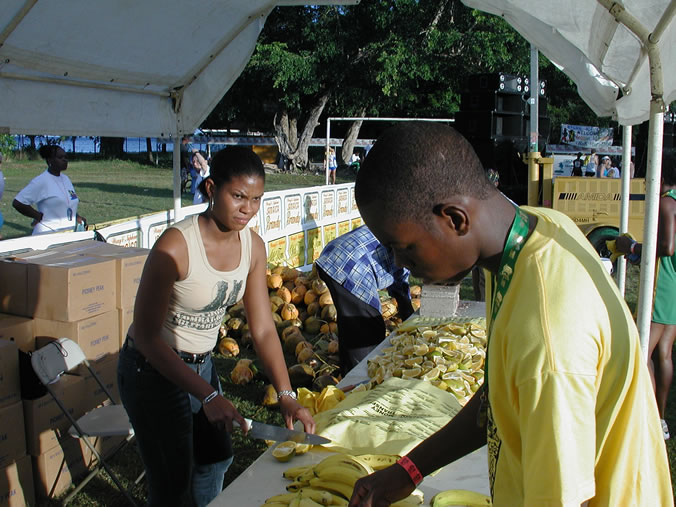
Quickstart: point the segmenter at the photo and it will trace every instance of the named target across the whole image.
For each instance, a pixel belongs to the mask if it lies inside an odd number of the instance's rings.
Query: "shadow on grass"
[[[137,185],[113,183],[79,182],[77,186],[79,188],[91,188],[102,192],[106,192],[118,194],[122,193],[127,194],[133,194],[141,196],[151,196],[157,198],[164,198],[169,199],[173,198],[173,189],[159,188],[145,188],[141,185]],[[83,194],[85,192],[79,192]]]

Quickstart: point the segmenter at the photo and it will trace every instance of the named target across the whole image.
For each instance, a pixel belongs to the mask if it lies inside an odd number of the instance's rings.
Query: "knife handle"
[[[252,420],[248,418],[244,418],[246,424],[246,428],[241,428],[244,430],[248,432],[251,429],[252,425]],[[241,426],[237,420],[233,419],[232,422],[233,422],[233,426],[241,427]]]

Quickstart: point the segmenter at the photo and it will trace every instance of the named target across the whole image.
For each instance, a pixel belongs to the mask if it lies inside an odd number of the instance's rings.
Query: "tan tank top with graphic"
[[[170,298],[168,312],[161,333],[163,340],[172,348],[191,353],[201,354],[213,349],[217,341],[219,328],[228,306],[233,305],[243,297],[251,261],[251,232],[247,227],[239,233],[241,252],[239,265],[233,271],[218,271],[209,264],[198,226],[198,215],[193,215],[171,226],[183,233],[188,249],[188,270],[186,278],[175,283],[173,292]]]

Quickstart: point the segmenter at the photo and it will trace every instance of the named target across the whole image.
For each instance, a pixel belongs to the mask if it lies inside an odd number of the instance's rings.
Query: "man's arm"
[[[424,476],[463,457],[486,443],[486,426],[478,427],[477,420],[483,386],[453,419],[445,426],[422,442],[408,454],[408,458],[413,462]],[[396,464],[361,479],[356,482],[349,506],[373,507],[382,504],[383,500],[392,503],[407,497],[415,489],[415,485],[403,467]]]

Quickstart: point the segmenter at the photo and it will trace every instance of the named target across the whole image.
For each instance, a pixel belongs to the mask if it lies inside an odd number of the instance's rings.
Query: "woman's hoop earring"
[[[209,210],[213,210],[214,204],[214,200],[212,196],[210,196],[209,199]]]

